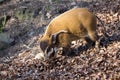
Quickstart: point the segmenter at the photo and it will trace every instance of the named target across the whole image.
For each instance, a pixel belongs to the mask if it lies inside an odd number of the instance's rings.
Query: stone
[[[10,38],[9,34],[5,33],[0,33],[0,50],[3,49],[4,49],[11,45],[14,41],[14,39]]]
[[[0,3],[4,1],[5,0],[0,0]]]
[[[44,59],[44,54],[43,53],[40,53],[36,54],[36,55],[34,59]]]

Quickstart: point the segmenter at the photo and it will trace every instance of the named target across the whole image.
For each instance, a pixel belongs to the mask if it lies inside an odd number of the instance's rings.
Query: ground
[[[4,32],[9,33],[10,37],[14,39],[14,45],[12,45],[3,50],[0,51],[0,79],[4,80],[5,79],[19,80],[20,79],[25,80],[23,79],[34,80],[32,79],[41,80],[69,80],[67,79],[74,80],[107,80],[119,80],[120,78],[120,4],[120,0],[88,0],[90,1],[84,0],[50,0],[46,1],[40,0],[5,0],[4,2],[0,3],[0,17],[4,16],[5,14],[7,17],[7,21],[4,27]],[[82,7],[86,7],[101,19],[104,25],[103,27],[99,21],[98,22],[98,31],[99,36],[101,35],[103,28],[106,28],[105,33],[109,36],[105,37],[101,41],[100,52],[96,52],[95,48],[94,47],[90,47],[87,49],[83,49],[85,48],[83,45],[82,40],[77,43],[73,45],[74,50],[76,48],[80,51],[74,55],[68,56],[63,56],[57,57],[47,61],[38,60],[38,59],[35,60],[34,58],[36,54],[40,53],[39,42],[39,38],[44,32],[46,28],[46,27],[53,18],[67,10],[77,6]]]

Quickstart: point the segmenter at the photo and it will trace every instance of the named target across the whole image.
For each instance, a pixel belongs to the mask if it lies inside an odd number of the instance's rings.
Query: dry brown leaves
[[[25,57],[22,56],[21,58],[19,57],[15,58],[15,59],[8,63],[0,63],[0,79],[16,79],[14,80],[21,79],[25,80],[23,79],[31,80],[35,79],[46,80],[87,80],[119,80],[120,78],[120,4],[119,6],[120,2],[119,0],[109,0],[105,1],[98,1],[91,4],[90,9],[94,9],[93,10],[97,15],[103,21],[105,26],[106,32],[109,36],[108,39],[103,39],[101,42],[102,45],[98,54],[93,46],[89,48],[90,49],[84,50],[84,48],[80,49],[81,50],[80,53],[74,56],[63,56],[47,61],[35,60],[32,58],[28,58],[30,59],[23,60]],[[30,54],[32,49],[28,50],[21,52],[26,54],[27,55]]]

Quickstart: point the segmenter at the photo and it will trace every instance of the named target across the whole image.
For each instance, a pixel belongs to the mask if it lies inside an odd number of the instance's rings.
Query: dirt
[[[11,39],[12,37],[15,41],[14,45],[11,46],[5,49],[0,51],[0,79],[4,80],[5,79],[19,80],[20,79],[25,80],[23,79],[32,80],[70,80],[103,80],[119,80],[120,78],[120,4],[119,6],[120,2],[119,0],[93,0],[89,1],[83,0],[84,1],[78,0],[70,1],[64,0],[50,0],[46,1],[38,0],[11,0],[9,1],[5,0],[5,2],[1,3],[0,6],[0,17],[4,16],[5,15],[9,17],[4,28],[4,32],[10,33]],[[83,46],[83,42],[81,41],[73,45],[73,49],[78,49],[78,53],[73,54],[75,55],[65,56],[62,55],[46,61],[39,60],[35,60],[34,58],[36,54],[40,53],[39,42],[39,38],[44,32],[46,28],[46,27],[53,18],[62,13],[76,6],[82,7],[86,7],[101,19],[104,25],[105,26],[102,26],[99,21],[98,24],[98,31],[99,36],[103,33],[100,31],[104,28],[103,27],[106,29],[107,38],[103,38],[101,41],[100,52],[98,53],[93,46],[86,49],[86,46]]]

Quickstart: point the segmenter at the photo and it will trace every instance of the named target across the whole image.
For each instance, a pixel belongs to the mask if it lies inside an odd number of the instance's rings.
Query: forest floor
[[[0,79],[5,80],[59,80],[119,80],[120,78],[120,0],[88,0],[90,1],[84,0],[50,0],[46,1],[42,0],[5,0],[5,2],[1,3],[0,4],[0,17],[6,15],[7,19],[6,23],[4,27],[4,32],[9,33],[10,37],[14,39],[14,44],[3,50],[0,50]],[[86,7],[101,19],[104,25],[103,27],[99,21],[98,22],[98,32],[97,30],[99,37],[101,34],[104,27],[106,30],[107,38],[103,38],[101,41],[100,52],[96,52],[95,48],[94,47],[90,47],[86,50],[83,45],[84,45],[82,41],[80,41],[72,46],[74,47],[72,48],[77,48],[79,52],[74,55],[68,56],[63,56],[57,57],[47,61],[37,60],[39,59],[34,59],[37,54],[40,53],[39,42],[39,38],[44,32],[46,28],[46,27],[53,18],[69,9],[76,7],[77,6],[82,7]]]

